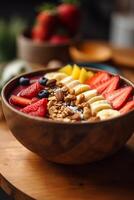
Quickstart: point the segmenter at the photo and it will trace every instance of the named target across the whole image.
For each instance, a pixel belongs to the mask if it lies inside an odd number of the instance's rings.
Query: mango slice
[[[61,72],[62,72],[68,75],[71,75],[72,74],[72,70],[73,70],[71,65],[67,65],[63,67],[58,71]]]
[[[74,65],[73,70],[71,75],[73,79],[78,80],[80,75],[81,69],[76,65]]]
[[[82,68],[80,73],[79,80],[80,83],[84,83],[89,77],[88,73],[85,68]]]

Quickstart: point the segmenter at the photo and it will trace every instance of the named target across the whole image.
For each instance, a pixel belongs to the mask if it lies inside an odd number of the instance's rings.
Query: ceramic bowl
[[[25,147],[41,156],[46,159],[57,163],[68,164],[83,164],[95,161],[100,160],[116,152],[125,144],[132,134],[134,130],[134,110],[127,113],[127,114],[111,119],[103,121],[97,122],[86,122],[82,123],[78,122],[73,123],[61,122],[51,120],[43,118],[35,117],[30,116],[19,111],[12,107],[8,102],[8,98],[14,88],[17,86],[20,75],[6,84],[2,91],[2,103],[5,116],[9,127],[11,131],[18,141],[24,145]],[[44,70],[30,73],[24,75],[29,77],[31,76],[40,75],[53,70]],[[131,82],[122,77],[121,78],[129,85],[134,86]],[[92,71],[98,71],[97,69]]]
[[[68,42],[68,43],[56,45],[48,43],[49,42],[40,42],[34,41],[30,38],[29,33],[30,32],[26,31],[20,35],[17,40],[17,51],[18,57],[27,61],[31,63],[46,65],[49,61],[54,60],[59,60],[63,62],[66,62],[70,60],[69,47],[72,43],[72,41]]]
[[[100,41],[86,41],[84,42],[79,42],[79,43],[75,45],[70,47],[70,54],[73,61],[78,62],[103,62],[111,59],[112,54],[112,50],[110,46],[106,42]]]

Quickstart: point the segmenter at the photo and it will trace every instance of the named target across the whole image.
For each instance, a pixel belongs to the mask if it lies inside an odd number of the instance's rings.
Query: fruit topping
[[[45,117],[47,110],[47,99],[43,98],[45,99],[42,99],[38,101],[37,102],[27,106],[25,108],[21,109],[21,111],[30,115],[35,116],[41,117]]]
[[[103,93],[103,95],[107,93],[112,92],[117,89],[120,79],[119,76],[115,76],[111,78],[110,79],[110,85],[109,83],[108,87],[105,87],[107,88],[103,91],[102,95]]]
[[[105,94],[105,93],[113,91],[117,88],[119,81],[119,77],[117,76],[113,76],[115,77],[112,77],[109,79],[103,82],[101,82],[97,84],[92,86],[93,88],[97,89],[98,93],[100,93],[101,95],[101,93]]]
[[[76,65],[74,65],[72,73],[72,75],[71,75],[73,79],[74,79],[78,80],[80,75],[81,69]]]
[[[44,87],[42,85],[41,86],[39,82],[37,82],[33,83],[33,84],[29,86],[25,89],[22,90],[19,95],[22,97],[25,97],[30,99],[36,96],[37,96],[37,95]]]
[[[13,95],[12,95],[9,100],[10,103],[17,106],[23,107],[27,106],[31,104],[31,100],[21,97]]]
[[[132,100],[128,102],[123,106],[125,107],[123,107],[119,110],[121,114],[124,114],[133,109],[134,109],[134,100]]]
[[[85,68],[82,68],[80,72],[79,81],[81,83],[83,83],[88,79],[89,75]]]
[[[48,98],[49,97],[49,93],[48,90],[41,90],[38,94],[38,98],[42,99],[43,98]]]
[[[111,103],[111,104],[113,108],[118,110],[119,109],[124,105],[130,96],[132,91],[132,87],[131,86],[127,86],[127,87],[122,88],[109,93],[105,95],[106,98],[109,103]]]
[[[46,86],[48,79],[45,77],[41,77],[39,80],[39,82],[41,85]]]
[[[66,74],[70,76],[72,73],[72,66],[70,65],[66,65],[66,66],[60,69],[59,72],[65,73]]]
[[[106,72],[97,72],[93,77],[88,79],[88,80],[84,83],[92,86],[97,84],[98,84],[98,83],[106,81],[106,80],[110,79],[110,75]]]
[[[120,112],[116,110],[110,109],[104,109],[106,110],[102,110],[97,113],[97,115],[101,120],[105,120],[111,118],[116,117],[120,115]]]
[[[30,84],[30,79],[26,77],[21,77],[19,80],[19,84],[23,86],[26,86]]]

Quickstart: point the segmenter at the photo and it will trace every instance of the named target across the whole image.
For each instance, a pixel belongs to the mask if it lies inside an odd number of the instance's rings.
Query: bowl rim
[[[61,68],[59,67],[58,67],[54,69],[45,69],[35,70],[31,72],[27,73],[22,73],[24,74],[19,75],[7,82],[5,86],[2,88],[1,97],[2,100],[7,107],[11,110],[17,114],[22,116],[23,117],[31,119],[37,121],[35,120],[42,122],[47,122],[48,124],[67,125],[73,126],[80,125],[80,126],[87,125],[100,125],[98,124],[108,123],[116,120],[117,119],[123,118],[133,113],[134,113],[134,110],[132,110],[124,114],[122,114],[119,116],[113,118],[100,121],[96,121],[90,122],[86,121],[76,122],[72,122],[58,121],[46,118],[41,117],[37,117],[26,114],[16,109],[12,106],[11,106],[6,98],[5,93],[6,90],[9,85],[14,81],[18,79],[23,76],[30,76],[38,74],[42,74],[44,71],[44,74],[48,72],[52,72],[56,71]],[[126,82],[126,83],[134,88],[134,83],[124,77],[120,75],[118,75],[122,80]],[[102,70],[94,68],[89,68],[84,67],[88,70],[89,70],[96,72],[101,71],[105,71],[107,70]],[[117,74],[109,72],[108,73],[112,75],[117,75]]]

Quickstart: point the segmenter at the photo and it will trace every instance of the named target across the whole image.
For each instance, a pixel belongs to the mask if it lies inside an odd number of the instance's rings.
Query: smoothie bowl
[[[57,163],[70,164],[82,164],[100,160],[114,153],[118,150],[125,144],[132,134],[134,130],[133,122],[134,116],[134,103],[133,94],[134,86],[131,82],[120,76],[103,71],[92,69],[81,68],[75,65],[73,66],[68,65],[61,69],[50,70],[50,69],[24,74],[8,82],[2,91],[2,103],[5,116],[9,127],[14,136],[28,149],[49,160]]]

